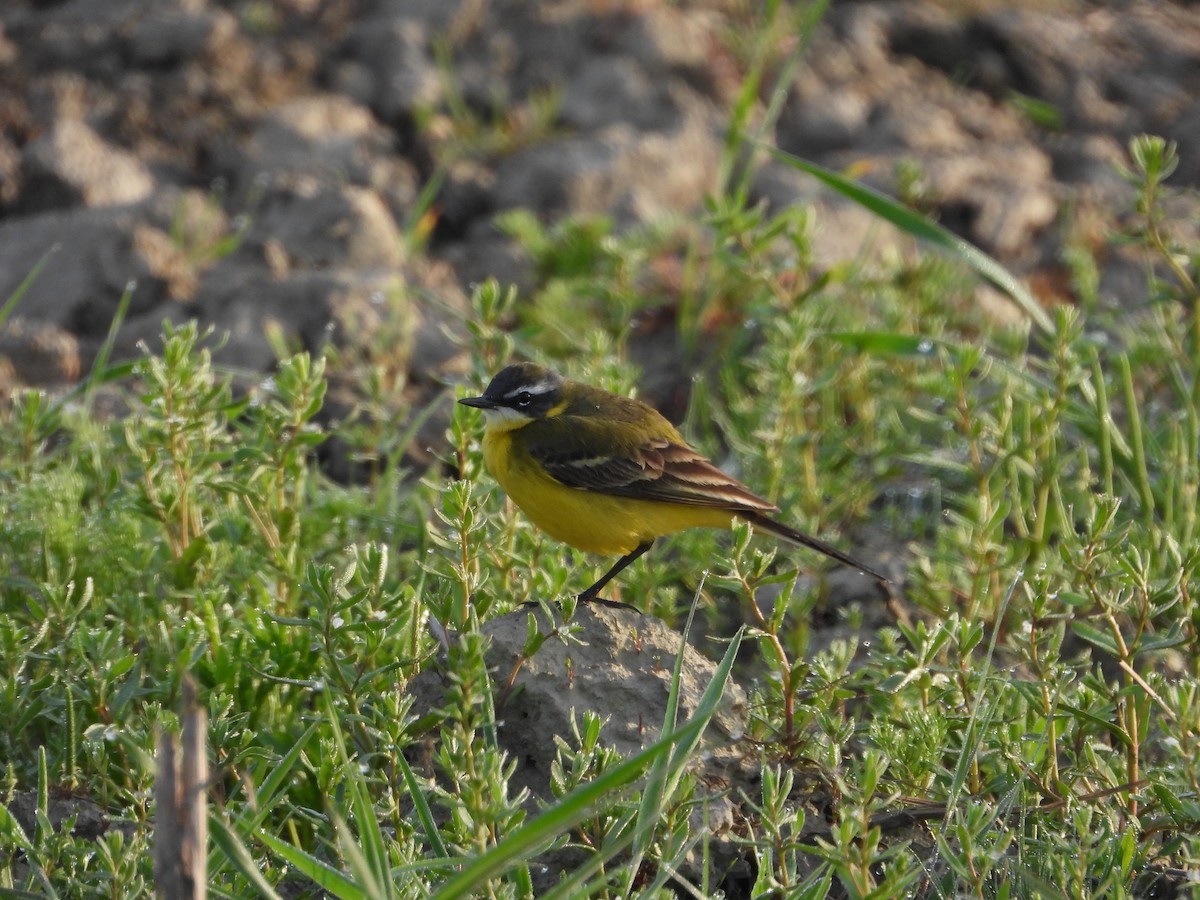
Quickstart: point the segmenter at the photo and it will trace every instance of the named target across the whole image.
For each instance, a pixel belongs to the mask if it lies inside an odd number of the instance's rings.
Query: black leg
[[[648,551],[652,545],[652,540],[640,544],[637,548],[621,557],[601,578],[577,597],[579,602],[591,602],[596,600],[601,589],[608,584],[610,580],[623,570],[631,563]]]

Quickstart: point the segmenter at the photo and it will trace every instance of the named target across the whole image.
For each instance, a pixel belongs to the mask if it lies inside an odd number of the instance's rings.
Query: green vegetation
[[[377,353],[333,361],[283,353],[273,377],[242,395],[210,360],[215,336],[170,326],[137,364],[109,365],[111,336],[84,385],[62,399],[27,390],[0,409],[0,896],[135,897],[151,892],[156,735],[177,728],[182,680],[194,676],[207,714],[212,784],[210,891],[216,896],[531,897],[534,860],[547,848],[578,850],[555,896],[674,896],[685,857],[712,862],[717,839],[738,843],[758,897],[1123,897],[1146,893],[1153,878],[1200,866],[1200,335],[1199,248],[1174,244],[1167,212],[1174,148],[1152,137],[1133,141],[1127,176],[1138,197],[1136,224],[1120,239],[1145,253],[1149,302],[1104,304],[1087,249],[1070,251],[1078,308],[1047,311],[994,261],[910,210],[815,165],[779,156],[934,250],[813,271],[810,210],[754,207],[747,188],[785,93],[788,84],[826,4],[797,7],[771,0],[754,26],[727,35],[743,76],[714,193],[705,212],[621,232],[603,217],[545,224],[518,210],[498,222],[536,262],[535,296],[482,285],[467,332],[473,390],[514,355],[538,359],[611,390],[633,391],[639,323],[663,313],[656,350],[696,374],[683,427],[696,443],[783,507],[790,522],[836,541],[867,533],[898,567],[889,626],[866,628],[867,598],[831,609],[827,582],[796,569],[825,563],[754,539],[748,528],[680,535],[620,577],[621,598],[680,627],[693,602],[707,632],[727,639],[715,679],[689,719],[672,706],[659,741],[627,760],[605,747],[601,720],[580,709],[574,734],[556,735],[551,797],[531,816],[497,740],[497,693],[479,624],[530,603],[571,605],[596,563],[529,530],[482,472],[479,416],[456,408],[437,466],[414,474],[396,466],[425,411],[395,409],[407,321]],[[519,150],[551,134],[561,98],[554,90],[477,111],[454,85],[450,44],[442,45],[445,105],[417,115],[437,150],[438,171],[403,230],[413,253],[429,240],[437,182],[451,164]],[[730,835],[713,835],[695,814],[720,787],[700,783],[687,767],[728,679],[737,676],[752,694],[747,751],[761,775],[754,789],[729,788],[745,816]],[[364,406],[337,430],[370,482],[350,487],[327,479],[312,456],[331,435],[320,423],[327,363],[360,370]],[[234,248],[245,230],[202,215],[189,232],[182,211],[172,237],[200,267]],[[980,277],[1007,294],[1029,325],[999,327],[972,302]],[[436,664],[448,687],[437,715],[414,710],[412,679]],[[131,409],[119,422],[94,418],[91,399],[103,384],[123,391]],[[815,650],[812,618],[818,612],[855,635]],[[1031,121],[1057,128],[1055,110],[1014,95]],[[922,201],[921,173],[909,165],[898,174],[906,199]],[[714,893],[726,873],[702,865],[693,892]],[[279,25],[261,2],[244,16],[260,32]],[[29,281],[0,307],[0,325],[18,306]],[[431,619],[458,631],[442,648]],[[81,827],[98,809],[108,828]]]
[[[1197,249],[1174,246],[1162,212],[1172,148],[1148,137],[1132,145],[1129,177],[1139,191],[1141,222],[1126,238],[1146,249],[1150,303],[1059,311],[1029,332],[998,329],[973,307],[969,268],[943,255],[845,269],[812,281],[805,267],[806,218],[714,203],[709,220],[620,239],[585,222],[542,233],[525,218],[508,222],[538,256],[545,295],[628,300],[594,305],[595,338],[580,346],[563,303],[526,303],[491,283],[477,291],[470,333],[474,388],[513,354],[544,358],[580,378],[625,391],[638,381],[628,357],[635,297],[662,253],[686,253],[675,353],[721,344],[728,350],[697,382],[686,426],[692,436],[817,534],[880,530],[908,563],[898,586],[906,603],[894,624],[810,653],[809,615],[824,604],[823,586],[790,567],[815,560],[752,540],[751,532],[683,534],[622,577],[622,598],[677,623],[712,560],[720,560],[700,594],[700,613],[725,637],[749,624],[752,753],[761,769],[761,788],[737,799],[749,816],[734,839],[754,862],[754,896],[1134,896],[1155,873],[1195,866],[1200,846],[1200,610],[1196,603],[1200,544],[1200,308],[1194,282]],[[514,764],[495,744],[495,685],[483,664],[480,621],[581,588],[591,563],[524,528],[481,471],[478,416],[458,409],[439,465],[417,481],[385,464],[360,488],[331,483],[314,467],[310,452],[328,436],[316,423],[325,388],[324,361],[293,355],[256,392],[237,398],[209,358],[209,338],[190,326],[171,329],[134,369],[98,367],[93,384],[123,375],[132,409],[122,422],[97,422],[82,405],[27,392],[14,398],[0,429],[0,712],[5,806],[30,797],[33,828],[0,809],[0,887],[47,897],[137,896],[150,886],[155,732],[175,728],[181,677],[195,675],[207,710],[213,782],[211,889],[216,896],[318,895],[318,884],[335,897],[529,896],[529,860],[544,848],[576,842],[591,861],[564,875],[563,896],[659,895],[685,852],[712,840],[686,812],[709,788],[685,774],[706,710],[632,761],[605,752],[599,720],[581,710],[576,735],[559,735],[554,800],[532,818],[508,783]],[[439,653],[427,616],[461,630],[444,662],[449,686],[431,757],[406,686]],[[112,822],[100,837],[71,834],[76,818],[50,823],[52,797],[96,804]],[[398,458],[395,440],[356,426],[345,438],[379,438],[378,454]],[[858,627],[864,608],[857,604],[830,613]],[[714,891],[724,873],[710,870],[698,890]]]

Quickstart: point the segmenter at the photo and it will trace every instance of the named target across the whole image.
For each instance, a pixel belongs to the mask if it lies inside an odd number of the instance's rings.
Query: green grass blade
[[[390,872],[385,868],[382,873],[376,868],[376,863],[355,840],[355,836],[348,823],[334,812],[331,817],[338,837],[338,847],[355,879],[355,887],[367,897],[382,900],[395,896]],[[372,843],[368,841],[363,844],[369,851]]]
[[[634,842],[632,858],[628,868],[626,895],[630,894],[634,886],[633,881],[657,825],[661,820],[661,812],[668,793],[668,786],[676,755],[673,751],[670,756],[665,755],[658,758],[651,767],[642,794],[634,829]],[[692,625],[704,581],[703,576],[695,593],[682,633],[679,648],[676,654],[663,721],[660,734],[669,734],[675,730],[678,716],[679,693],[688,634]]]
[[[131,282],[126,288],[121,297],[112,319],[105,339],[98,351],[88,377],[84,379],[85,391],[85,404],[89,411],[95,387],[104,382],[103,376],[108,367],[108,362],[117,337],[118,332],[125,319],[131,302],[134,286]]]
[[[402,754],[397,754],[397,761],[417,814],[426,835],[430,847],[437,856],[445,858],[450,856],[435,822],[426,794],[413,771]]]
[[[279,895],[263,875],[243,841],[227,824],[221,815],[214,811],[208,817],[209,832],[213,846],[210,856],[219,855],[223,863],[227,864],[249,881],[261,897],[271,900],[280,900]],[[216,871],[210,866],[210,877]]]
[[[468,864],[461,873],[446,884],[433,896],[433,900],[453,900],[472,896],[483,883],[505,871],[513,862],[530,856],[557,836],[587,818],[605,796],[631,784],[660,756],[666,755],[673,744],[701,727],[701,723],[692,720],[675,733],[666,736],[629,760],[611,769],[598,779],[575,790],[562,801],[501,841],[489,851]]]
[[[702,731],[674,745],[669,757],[660,758],[652,767],[644,789],[635,827],[634,857],[630,867],[630,877],[635,873],[657,825],[661,820],[665,802],[673,795],[702,736]],[[720,664],[700,700],[694,717],[709,721],[717,712],[744,634],[744,626],[733,637]],[[672,680],[667,715],[664,720],[664,734],[673,728],[686,638],[695,615],[703,585],[703,579],[696,591],[684,630]]]
[[[45,893],[37,896],[52,898],[58,897],[45,870],[40,861],[40,854],[30,841],[13,815],[4,804],[0,804],[0,836],[3,840],[0,845],[20,850],[24,855],[26,864],[37,876]]]
[[[59,250],[61,245],[55,244],[37,262],[0,309],[0,327],[4,324],[13,310],[47,265],[54,254]]]
[[[371,880],[380,885],[390,885],[389,868],[385,840],[366,785],[356,766],[349,759],[345,737],[340,727],[337,710],[328,691],[322,694],[326,719],[331,731],[339,762],[347,773],[346,788],[357,829],[358,846],[349,841],[350,830],[344,827],[338,829],[339,837],[347,837],[342,843],[343,854],[361,853],[363,862],[372,876]]]
[[[1125,403],[1128,422],[1129,442],[1132,452],[1132,475],[1141,505],[1141,512],[1146,524],[1152,526],[1154,521],[1155,499],[1149,473],[1141,416],[1129,358],[1127,354],[1121,354],[1117,357],[1123,398]]]
[[[700,719],[707,723],[717,712],[745,633],[745,626],[741,626],[731,639],[725,652],[699,702],[693,720]],[[672,753],[672,761],[674,765],[672,771],[672,789],[682,775],[682,761],[691,755],[698,744],[703,732],[702,730],[676,743]]]
[[[312,738],[319,732],[320,722],[313,722],[299,737],[282,757],[271,765],[269,771],[255,794],[253,806],[257,811],[247,823],[251,829],[258,828],[267,817],[275,802],[287,787],[294,767],[300,759],[301,754]]]
[[[771,147],[770,152],[779,160],[816,178],[837,192],[910,235],[943,251],[964,263],[1011,298],[1042,331],[1052,334],[1054,327],[1051,318],[1027,289],[997,261],[970,243],[884,194],[845,177],[827,168]]]
[[[257,837],[282,859],[315,884],[341,900],[366,900],[370,895],[351,878],[322,861],[289,843],[260,829]]]
[[[636,875],[655,828],[661,820],[665,801],[674,794],[703,733],[701,729],[677,742],[671,751],[669,758],[663,758],[652,768],[635,823],[634,856],[628,868],[630,879]],[[699,702],[693,719],[707,723],[717,712],[745,631],[743,625],[733,636],[720,663]],[[677,659],[672,685],[672,693],[677,695],[684,647],[699,601],[703,580],[694,596]]]
[[[435,900],[449,900],[471,896],[484,882],[502,873],[515,861],[527,858],[554,838],[589,816],[602,798],[634,782],[659,758],[669,754],[676,745],[695,746],[716,709],[716,702],[710,698],[714,694],[719,701],[743,635],[740,630],[732,641],[694,716],[677,730],[664,736],[640,753],[611,769],[594,781],[579,787],[556,805],[501,841],[489,851],[468,864],[464,870],[433,895]]]
[[[616,836],[606,841],[601,851],[594,854],[562,880],[553,890],[543,896],[540,900],[573,900],[578,897],[590,897],[599,894],[595,886],[586,883],[611,860],[622,854],[632,846],[636,830],[633,826],[637,818],[631,814],[611,832]],[[603,878],[607,881],[607,874]]]
[[[255,832],[271,813],[281,795],[287,788],[294,768],[303,750],[318,730],[320,723],[314,722],[300,736],[280,759],[271,765],[260,786],[253,793],[252,802],[246,805],[245,809],[253,811],[253,815],[239,818],[243,834],[249,835]],[[236,862],[232,845],[228,847],[217,844],[209,852],[208,869],[211,876],[219,873],[228,862]],[[215,813],[210,818],[210,830],[215,832],[218,822]],[[239,863],[239,869],[245,876],[252,877]],[[237,840],[235,836],[230,835],[230,840]],[[249,780],[253,783],[254,774]],[[250,858],[247,851],[246,860]]]

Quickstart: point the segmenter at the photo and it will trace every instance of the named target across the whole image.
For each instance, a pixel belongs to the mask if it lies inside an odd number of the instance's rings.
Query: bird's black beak
[[[457,401],[461,404],[472,407],[482,409],[496,409],[496,404],[482,395],[477,397],[469,397],[461,398]]]

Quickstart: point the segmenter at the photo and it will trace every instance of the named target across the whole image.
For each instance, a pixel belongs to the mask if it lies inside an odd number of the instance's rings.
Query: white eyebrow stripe
[[[508,392],[504,395],[504,399],[511,399],[523,393],[528,393],[532,395],[541,395],[551,393],[557,386],[555,381],[546,379],[535,383],[520,386]]]

